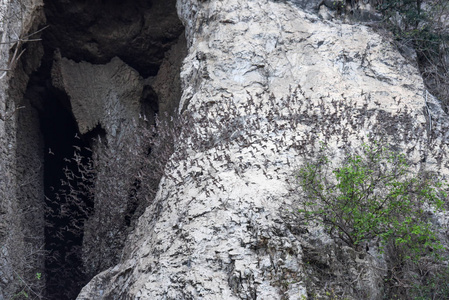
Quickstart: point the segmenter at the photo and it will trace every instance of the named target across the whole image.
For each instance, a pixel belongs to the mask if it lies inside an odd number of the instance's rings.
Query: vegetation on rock
[[[303,196],[299,211],[307,225],[313,222],[322,225],[330,236],[341,240],[358,251],[367,250],[373,245],[378,245],[381,252],[387,251],[388,261],[388,275],[386,279],[386,293],[390,299],[429,299],[436,296],[445,298],[448,294],[448,286],[444,282],[448,277],[447,267],[443,263],[445,254],[443,245],[438,237],[439,229],[431,219],[432,213],[444,210],[448,187],[447,183],[439,181],[436,175],[430,172],[421,171],[416,174],[404,155],[387,147],[385,143],[375,140],[369,144],[364,144],[356,150],[346,152],[341,163],[336,163],[330,158],[335,155],[324,144],[317,153],[315,159],[304,163],[298,173],[298,181]],[[411,289],[405,291],[405,286]]]
[[[339,238],[350,246],[357,246],[379,237],[383,244],[393,241],[397,244],[411,247],[415,253],[425,253],[426,247],[440,248],[439,244],[435,239],[435,234],[425,216],[425,204],[431,204],[437,209],[442,209],[444,204],[441,197],[446,197],[445,192],[440,190],[442,184],[434,181],[434,177],[428,174],[412,175],[404,155],[389,150],[385,147],[377,143],[373,145],[362,145],[360,153],[347,153],[341,166],[334,167],[325,152],[325,148],[321,149],[316,161],[306,163],[299,171],[299,183],[308,201],[303,202],[304,208],[300,210],[308,220],[318,220],[324,224],[331,235]]]

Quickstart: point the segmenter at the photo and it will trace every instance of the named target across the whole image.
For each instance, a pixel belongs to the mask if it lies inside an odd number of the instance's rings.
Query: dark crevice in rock
[[[151,86],[147,85],[145,85],[143,90],[142,99],[142,108],[143,114],[148,115],[149,113],[153,113],[158,114],[159,112],[159,107],[158,98],[157,94]]]

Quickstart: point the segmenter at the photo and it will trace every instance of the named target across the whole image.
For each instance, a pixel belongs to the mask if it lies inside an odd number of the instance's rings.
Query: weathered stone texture
[[[186,128],[175,153],[168,165],[156,198],[141,218],[133,234],[129,237],[120,263],[96,276],[81,292],[78,299],[298,299],[306,295],[306,282],[309,275],[305,273],[304,264],[309,253],[325,251],[320,259],[327,265],[347,267],[346,271],[357,284],[329,283],[335,289],[348,289],[346,295],[356,297],[355,290],[362,291],[364,299],[381,299],[383,260],[376,259],[377,253],[360,258],[350,249],[342,248],[338,254],[333,241],[319,228],[308,228],[305,235],[284,219],[285,209],[291,209],[294,202],[294,172],[300,161],[300,152],[313,150],[319,139],[326,139],[334,149],[347,145],[358,146],[370,131],[381,128],[392,129],[402,147],[409,138],[419,139],[426,134],[427,121],[423,113],[424,101],[424,86],[418,71],[405,60],[388,41],[367,27],[326,21],[304,12],[291,1],[212,1],[178,0],[178,13],[186,29],[188,52],[181,74],[183,92],[179,108],[193,115],[193,122]],[[419,161],[419,148],[411,154],[412,160]],[[400,110],[408,106],[407,117]],[[342,264],[339,259],[349,260]]]
[[[0,72],[0,187],[0,299],[11,297],[19,289],[23,287],[23,283],[18,280],[18,275],[39,291],[42,283],[30,282],[37,270],[43,270],[43,257],[42,253],[43,237],[43,173],[42,164],[43,156],[36,110],[31,105],[28,99],[23,98],[28,81],[28,75],[39,67],[42,50],[40,42],[27,43],[27,50],[22,57],[26,63],[13,59],[16,52],[16,59],[23,49],[27,35],[38,30],[45,20],[42,9],[42,1],[1,1],[1,21]],[[35,38],[39,37],[38,33]]]
[[[134,158],[143,151],[138,134],[138,126],[141,121],[141,100],[144,84],[143,80],[137,72],[118,58],[112,59],[110,63],[103,65],[94,65],[86,62],[76,63],[65,58],[59,58],[57,62],[53,65],[52,78],[54,86],[66,92],[70,99],[70,103],[81,134],[86,134],[91,132],[95,129],[92,146],[96,172],[94,195],[94,212],[85,225],[83,244],[83,260],[85,264],[84,270],[88,276],[92,276],[115,263],[125,240],[127,226],[125,222],[129,195],[134,179],[131,175],[136,173],[136,169],[141,162]]]
[[[167,52],[156,77],[150,77],[151,85],[158,97],[158,106],[159,115],[163,116],[166,114],[170,115],[177,111],[180,99],[182,94],[180,73],[182,64],[187,53],[185,37],[183,33],[179,38],[177,43]]]
[[[170,113],[177,107],[181,93],[179,71],[185,52],[185,38],[178,38],[184,29],[176,13],[174,1],[143,1],[98,3],[94,1],[86,2],[48,1],[46,11],[49,21],[53,23],[46,40],[48,46],[57,48],[52,69],[52,84],[69,96],[71,108],[82,136],[91,142],[96,174],[94,193],[94,211],[85,224],[83,243],[84,272],[90,278],[99,272],[117,263],[128,231],[151,197],[147,195],[138,200],[136,194],[139,183],[135,178],[149,150],[146,136],[141,136],[142,131],[154,123],[155,113]],[[63,18],[58,13],[64,8]],[[73,21],[80,25],[74,28]]]
[[[54,86],[62,90],[66,91],[70,98],[72,110],[77,121],[80,133],[84,134],[99,126],[105,130],[109,136],[116,137],[121,118],[130,122],[136,122],[139,116],[140,105],[139,101],[142,94],[143,86],[143,80],[135,70],[131,68],[118,58],[111,59],[111,62],[105,65],[94,65],[86,62],[76,63],[65,58],[58,58],[61,60],[53,65],[53,72],[52,78]]]

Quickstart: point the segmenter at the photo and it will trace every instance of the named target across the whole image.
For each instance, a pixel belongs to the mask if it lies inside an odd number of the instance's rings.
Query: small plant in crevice
[[[43,264],[44,259],[50,255],[44,248],[44,244],[40,244],[42,240],[38,237],[30,235],[22,224],[23,227],[11,228],[12,235],[7,237],[6,240],[0,241],[0,250],[2,254],[2,267],[0,271],[3,275],[3,282],[6,282],[8,288],[13,288],[8,295],[8,291],[3,291],[5,299],[44,299],[44,295],[46,278],[44,274],[45,270]],[[43,230],[43,222],[39,222],[33,219],[37,210],[34,206],[25,206],[20,209],[19,213],[26,217],[33,222],[37,231]],[[20,239],[16,238],[20,235]],[[39,244],[35,242],[39,240]],[[18,244],[18,239],[21,244]]]
[[[42,278],[42,274],[41,272],[37,272],[34,278],[33,278],[35,282],[26,282],[22,277],[18,276],[20,281],[18,285],[21,286],[21,287],[20,291],[14,294],[12,298],[12,300],[21,299],[43,299],[42,291],[43,285],[39,284],[40,288],[37,288],[37,286],[36,282],[41,283]]]
[[[7,299],[44,299],[44,295],[46,278],[44,274],[45,270],[43,264],[44,259],[50,255],[44,248],[43,244],[36,243],[36,239],[41,243],[42,240],[39,237],[31,236],[23,227],[11,228],[12,235],[8,237],[4,240],[0,241],[0,250],[2,253],[2,267],[0,271],[3,275],[3,281],[11,291],[3,291],[3,296]],[[35,208],[27,206],[21,209],[20,213],[34,221],[36,229],[43,231],[42,224],[29,217],[34,216]],[[19,235],[22,239],[16,239]],[[18,244],[17,240],[21,241]]]

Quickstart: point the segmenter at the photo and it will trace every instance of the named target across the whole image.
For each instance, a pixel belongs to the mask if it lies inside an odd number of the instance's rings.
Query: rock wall
[[[64,58],[60,58],[57,62],[53,64],[53,85],[69,94],[72,110],[77,122],[80,134],[85,134],[96,129],[98,133],[91,146],[94,154],[95,168],[97,172],[94,191],[94,211],[85,227],[85,232],[83,240],[83,259],[86,267],[85,272],[93,275],[113,264],[125,238],[126,228],[124,217],[127,210],[129,190],[133,183],[134,179],[131,174],[135,174],[140,162],[131,156],[139,157],[144,149],[140,146],[138,133],[139,117],[142,112],[140,100],[143,92],[144,85],[143,80],[135,70],[131,68],[118,58],[112,59],[110,63],[103,65],[94,65],[85,62],[77,63]],[[150,118],[155,114],[148,111]]]
[[[179,16],[185,26],[188,51],[181,73],[183,95],[179,107],[187,124],[181,132],[175,152],[167,166],[155,201],[149,205],[133,232],[128,238],[119,264],[95,276],[79,295],[77,299],[302,299],[312,295],[322,297],[331,292],[353,299],[382,299],[385,260],[379,259],[375,248],[371,253],[360,254],[350,248],[336,245],[320,228],[301,228],[291,216],[296,198],[294,172],[306,154],[315,151],[321,139],[335,149],[358,146],[371,134],[383,132],[393,138],[392,142],[408,152],[417,169],[424,156],[431,165],[437,161],[424,153],[429,134],[429,118],[434,112],[426,113],[425,90],[418,70],[397,51],[387,37],[379,35],[366,26],[343,24],[337,20],[326,21],[316,15],[304,12],[297,1],[212,1],[179,0],[177,4]],[[311,270],[307,265],[312,261],[330,271],[328,280],[319,279],[319,270]],[[443,148],[447,149],[447,135],[437,130],[435,136]]]
[[[44,220],[43,167],[43,150],[39,127],[33,126],[37,120],[37,111],[31,105],[31,99],[24,97],[25,92],[30,74],[39,67],[42,54],[42,45],[38,42],[28,42],[30,34],[39,30],[45,21],[42,6],[42,1],[10,1],[6,0],[0,2],[0,33],[1,37],[0,52],[0,136],[0,200],[0,299],[5,299],[18,292],[28,283],[37,293],[43,289],[44,281],[35,280],[35,273],[44,271],[44,259],[43,250],[44,236],[43,232]],[[40,33],[35,33],[32,39],[39,39]]]

